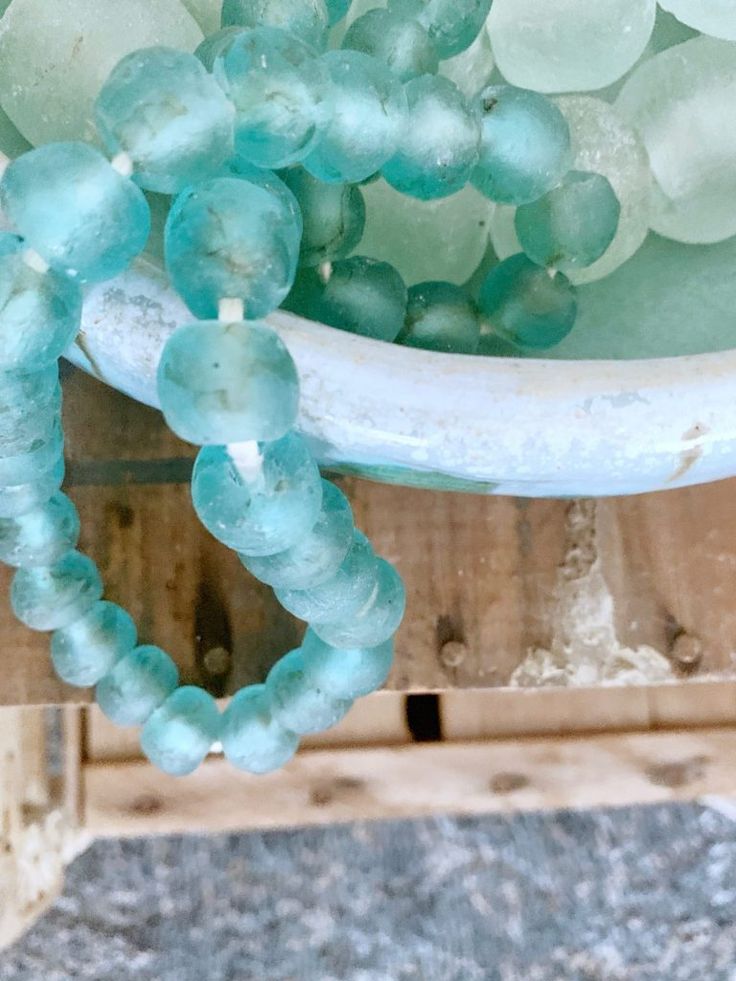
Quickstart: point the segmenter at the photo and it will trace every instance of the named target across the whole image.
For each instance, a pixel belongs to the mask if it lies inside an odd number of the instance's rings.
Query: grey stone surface
[[[734,981],[736,977],[736,824],[712,810],[686,805],[583,813],[392,822],[236,836],[173,838],[97,843],[70,867],[64,895],[24,939],[0,957],[1,981],[133,981],[505,981]]]

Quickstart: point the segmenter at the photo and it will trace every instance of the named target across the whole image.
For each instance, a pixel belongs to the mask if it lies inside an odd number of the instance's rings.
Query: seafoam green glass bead
[[[328,24],[328,13],[324,0],[224,0],[221,21],[222,27],[237,26],[252,28],[264,26],[279,28],[292,34],[318,49],[323,49],[325,40],[325,34]]]
[[[30,437],[25,445],[9,447],[8,453],[0,456],[0,486],[11,486],[27,483],[37,479],[55,464],[63,450],[64,441],[60,421],[57,417],[49,431],[39,438]]]
[[[214,66],[215,60],[220,53],[225,49],[232,39],[240,35],[242,28],[235,26],[230,26],[219,30],[207,36],[197,48],[194,53],[208,71],[211,72]]]
[[[577,313],[577,301],[575,288],[561,272],[552,273],[533,263],[523,254],[517,254],[503,261],[488,274],[480,290],[479,303],[481,310],[491,321],[493,328],[506,339],[521,347],[544,349],[553,346],[564,338],[573,327]]]
[[[119,725],[142,725],[151,715],[174,691],[178,685],[179,673],[175,664],[166,652],[152,645],[145,645],[136,648],[117,661],[113,667],[99,682],[96,688],[96,701],[102,712],[113,722]]]
[[[296,367],[283,341],[268,325],[256,321],[236,322],[203,321],[176,329],[164,347],[158,369],[158,391],[160,403],[169,427],[184,440],[200,445],[255,440],[269,441],[278,439],[294,426],[298,410],[299,382]]]
[[[78,513],[72,501],[63,493],[57,493],[43,504],[21,516],[13,518],[0,518],[0,562],[17,567],[49,566],[75,547],[79,538],[80,525]]]
[[[428,32],[436,47],[441,59],[447,59],[467,49],[476,38],[484,24],[491,7],[492,0],[389,0],[389,8],[401,12],[406,16],[415,18]]]
[[[48,420],[60,413],[61,403],[61,390],[58,379],[58,364],[55,360],[45,368],[27,373],[0,372],[0,445],[20,432],[22,440],[30,434],[39,434],[48,430]]]
[[[197,456],[192,479],[192,495],[195,508],[202,522],[216,538],[235,550],[251,555],[270,555],[290,548],[312,529],[319,516],[322,498],[321,480],[318,469],[304,440],[294,432],[277,441],[257,445],[259,457],[254,459],[252,446],[204,447]]]
[[[44,471],[31,481],[19,484],[6,484],[0,481],[0,518],[13,518],[25,514],[46,501],[57,491],[63,482],[65,470],[63,452],[60,451],[50,468]]]
[[[213,179],[187,189],[178,196],[171,207],[165,230],[165,260],[172,284],[195,315],[204,319],[217,318],[219,301],[224,298],[238,298],[244,301],[247,318],[252,319],[267,315],[281,303],[291,287],[298,263],[300,228],[283,199],[267,189],[244,179],[226,177]]]
[[[402,82],[427,74],[435,74],[439,66],[439,58],[435,46],[424,27],[412,18],[407,18],[395,11],[376,7],[354,20],[346,33],[341,48],[360,51],[373,56],[387,65]]]
[[[301,650],[296,649],[282,657],[272,668],[266,680],[266,688],[271,700],[273,716],[284,726],[301,735],[318,732],[330,728],[343,718],[352,705],[350,700],[337,698],[311,684],[306,675]]]
[[[137,642],[137,630],[134,622],[128,613],[118,605],[107,601],[99,601],[84,615],[65,628],[54,631],[51,640],[51,659],[57,675],[67,683],[80,687],[95,685],[113,668],[116,663],[133,650]]]
[[[116,172],[99,151],[83,143],[70,142],[47,144],[30,151],[10,164],[0,184],[0,203],[30,247],[37,251],[48,264],[83,281],[95,281],[113,278],[125,269],[144,247],[150,231],[150,213],[148,205],[140,189]]]
[[[242,31],[222,48],[213,65],[213,75],[236,109],[235,146],[238,157],[262,167],[284,167],[303,159],[313,149],[331,112],[330,96],[331,87],[326,67],[313,49],[297,37],[278,28],[261,27]]]
[[[134,178],[143,188],[172,195],[189,184],[212,176],[233,154],[234,109],[225,94],[195,55],[164,47],[152,47],[128,54],[115,68],[103,86],[95,103],[95,119],[99,132],[110,154],[126,153],[132,162]]]
[[[299,739],[296,733],[284,727],[274,716],[270,694],[264,684],[247,686],[234,695],[223,715],[220,738],[225,756],[234,766],[245,771],[260,774],[270,772],[283,766],[292,758],[298,747]]]
[[[366,695],[378,689],[385,683],[393,662],[394,640],[388,640],[374,647],[334,647],[327,644],[310,628],[306,632],[301,648],[306,679],[314,686],[336,698],[353,699]]]
[[[397,340],[401,345],[445,352],[472,354],[477,350],[480,333],[480,318],[475,304],[464,289],[447,282],[436,281],[417,284],[409,289],[405,324]]]
[[[400,134],[397,152],[383,167],[382,174],[385,180],[402,193],[425,200],[446,197],[460,190],[468,181],[478,158],[480,134],[479,114],[475,104],[471,108],[453,82],[441,76],[426,75],[408,82],[405,87],[411,122]]]
[[[19,569],[14,575],[11,588],[11,603],[15,616],[24,624],[34,630],[48,631],[66,627],[89,611],[102,596],[103,588],[99,572],[93,560],[75,551],[69,551],[50,566]]]
[[[221,718],[214,698],[202,689],[194,686],[183,686],[174,691],[149,717],[143,727],[140,738],[142,751],[149,761],[165,773],[174,776],[184,776],[190,774],[201,764],[220,735]]]
[[[290,548],[282,552],[265,556],[253,556],[241,555],[241,560],[248,571],[262,582],[283,589],[306,589],[320,585],[336,573],[346,556],[353,539],[353,521],[351,507],[345,495],[331,482],[322,479],[322,507],[315,526]]]
[[[302,266],[316,266],[325,261],[342,258],[350,254],[360,241],[365,224],[365,202],[359,187],[351,184],[326,184],[316,179],[300,166],[284,171],[282,176],[285,183],[294,194],[303,218],[303,232],[301,240],[299,261]]]
[[[398,628],[404,615],[406,604],[406,596],[403,581],[394,567],[383,559],[378,559],[377,585],[369,600],[356,612],[344,618],[340,617],[328,622],[315,622],[313,626],[314,632],[325,642],[337,647],[374,647],[390,639]]]
[[[568,125],[559,109],[546,97],[537,93],[505,85],[493,85],[483,90],[478,97],[481,111],[481,134],[479,160],[472,176],[474,186],[493,201],[518,205],[535,200],[558,183],[569,168],[571,159],[570,136]]]
[[[60,406],[54,396],[47,405],[37,406],[27,403],[19,402],[16,413],[0,411],[0,457],[25,452],[29,446],[34,445],[52,436],[60,417]]]
[[[406,97],[398,80],[387,67],[375,58],[358,51],[329,51],[323,57],[333,84],[332,115],[316,147],[303,163],[306,168],[315,178],[328,183],[359,182],[377,172],[395,152],[400,130],[406,119]]]
[[[351,0],[326,0],[329,24],[330,28],[344,18],[351,6]]]

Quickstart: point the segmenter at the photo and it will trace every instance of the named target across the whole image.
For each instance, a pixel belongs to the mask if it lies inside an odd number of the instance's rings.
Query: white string
[[[113,169],[123,177],[128,178],[132,176],[134,169],[133,161],[130,155],[126,152],[120,152],[112,158],[110,162]]]
[[[221,299],[218,304],[218,320],[225,322],[238,322],[244,320],[244,302],[241,298],[233,297],[226,297]]]

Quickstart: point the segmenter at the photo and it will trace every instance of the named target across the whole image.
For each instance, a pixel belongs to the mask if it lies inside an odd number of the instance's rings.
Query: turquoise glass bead
[[[396,11],[382,8],[370,9],[351,24],[342,43],[342,48],[359,51],[372,56],[385,63],[402,83],[422,75],[436,73],[439,66],[439,58],[435,46],[424,27],[412,18],[406,18]]]
[[[62,452],[64,443],[60,421],[58,418],[53,421],[52,428],[39,438],[30,437],[24,446],[12,445],[8,448],[8,453],[0,449],[0,472],[0,486],[17,485],[33,481],[52,467]]]
[[[406,603],[405,589],[401,578],[393,566],[384,560],[378,559],[377,586],[370,598],[358,611],[346,617],[340,617],[328,622],[314,622],[313,631],[325,642],[336,647],[375,647],[390,639],[399,627],[405,611]]]
[[[96,688],[96,701],[102,712],[114,723],[125,726],[142,725],[151,715],[174,691],[178,685],[179,673],[175,664],[166,652],[152,645],[145,645],[136,648],[117,661],[113,667],[99,682]]]
[[[327,644],[310,628],[306,632],[301,648],[304,664],[305,675],[309,683],[335,698],[352,699],[364,696],[382,687],[388,677],[393,661],[393,640],[388,640],[374,647],[333,647]]]
[[[21,568],[14,575],[11,588],[11,603],[15,616],[24,624],[34,630],[48,631],[66,627],[89,611],[94,604],[101,599],[103,588],[99,572],[93,560],[75,551],[69,551],[50,566]]]
[[[440,281],[418,283],[409,289],[405,324],[397,340],[401,345],[445,352],[472,354],[477,351],[480,334],[480,319],[476,306],[465,290],[451,283]]]
[[[223,714],[221,733],[221,741],[225,757],[236,767],[247,772],[263,774],[280,768],[292,758],[298,747],[299,740],[297,735],[285,727],[274,717],[270,695],[263,684],[242,688],[233,698]]]
[[[13,518],[0,518],[0,562],[17,567],[49,566],[75,547],[78,541],[80,526],[78,513],[72,501],[62,493],[57,493],[45,503],[23,515]]]
[[[281,605],[295,616],[310,623],[334,622],[346,620],[353,616],[370,600],[378,581],[378,561],[368,540],[362,533],[356,530],[349,551],[336,573],[318,586],[302,590],[276,589],[275,594]]]
[[[304,661],[300,650],[296,649],[285,655],[273,666],[266,679],[266,688],[271,700],[273,716],[283,725],[300,735],[315,733],[330,728],[343,718],[352,705],[351,700],[335,698],[311,684],[305,673]]]
[[[56,672],[62,680],[75,686],[84,687],[95,685],[113,668],[116,663],[133,650],[137,642],[137,630],[134,622],[128,613],[118,605],[107,601],[99,601],[84,615],[65,628],[55,631],[51,639],[51,658]]]
[[[326,5],[328,14],[329,26],[331,27],[344,18],[351,6],[351,0],[326,0]]]
[[[52,465],[31,481],[19,484],[6,484],[0,480],[0,518],[13,518],[27,513],[46,501],[57,491],[63,482],[65,471],[63,452],[60,451]]]
[[[270,555],[290,548],[314,527],[321,509],[322,489],[319,471],[304,440],[294,432],[277,441],[258,445],[260,460],[238,460],[238,447],[204,447],[197,456],[192,479],[192,494],[195,509],[202,522],[216,538],[235,550],[251,555]]]
[[[102,154],[91,146],[77,142],[47,144],[28,152],[11,163],[0,182],[0,204],[31,248],[37,251],[48,264],[83,281],[110,280],[123,271],[145,246],[150,230],[150,210],[141,190],[114,170]]]
[[[221,29],[205,38],[197,48],[193,54],[199,59],[208,72],[212,72],[216,58],[225,49],[232,39],[236,37],[240,34],[242,29],[237,26],[229,26]]]
[[[267,315],[281,303],[292,285],[298,260],[300,229],[284,200],[266,188],[243,179],[224,177],[210,180],[182,192],[174,201],[166,223],[164,244],[166,264],[173,285],[194,314],[203,319],[217,318],[219,301],[223,298],[243,299],[248,320]]]
[[[395,152],[401,127],[406,119],[406,97],[398,80],[385,65],[373,57],[357,51],[329,51],[323,57],[333,83],[332,114],[315,149],[304,161],[305,168],[316,178],[327,183],[359,182],[374,174]]]
[[[224,0],[221,19],[222,27],[237,26],[252,28],[265,26],[279,28],[292,34],[318,49],[323,49],[325,41],[325,34],[328,24],[328,12],[324,0]]]
[[[170,428],[183,439],[199,445],[255,440],[269,441],[278,439],[293,427],[298,413],[299,383],[296,367],[286,347],[276,332],[265,324],[254,321],[229,323],[205,321],[181,327],[171,336],[163,350],[158,370],[158,391],[161,407]]]
[[[570,135],[567,122],[555,104],[541,94],[505,85],[487,87],[478,97],[481,111],[481,135],[479,161],[472,175],[472,183],[491,200],[516,205],[525,204],[538,198],[557,184],[569,168],[571,162]]]
[[[200,688],[193,686],[183,686],[174,691],[147,719],[141,733],[141,748],[148,760],[165,773],[174,776],[184,776],[190,774],[201,764],[220,735],[221,719],[216,703],[212,696]]]
[[[213,175],[233,154],[234,108],[224,93],[196,56],[164,47],[153,47],[132,52],[119,62],[103,86],[95,103],[95,117],[97,128],[110,154],[126,153],[132,161],[135,182],[146,189],[168,194],[176,193],[184,187]]]
[[[82,304],[81,291],[76,283],[52,270],[42,273],[30,267],[24,260],[24,242],[18,236],[0,232],[0,372],[21,371],[33,371],[54,364],[74,338],[79,328]]]
[[[389,0],[389,8],[415,20],[427,30],[437,49],[440,58],[444,60],[452,57],[467,49],[479,34],[488,16],[493,0]]]
[[[441,76],[426,75],[409,81],[405,86],[411,124],[403,129],[399,138],[397,152],[383,167],[382,174],[385,180],[402,193],[424,200],[446,197],[462,189],[468,181],[478,158],[480,131],[479,115],[475,108],[471,109],[464,97],[453,82]]]
[[[0,458],[6,458],[10,456],[27,454],[34,448],[39,447],[53,438],[59,426],[60,414],[59,410],[50,405],[40,409],[34,409],[29,406],[20,405],[19,409],[25,408],[25,415],[20,417],[15,425],[11,425],[12,419],[8,415],[4,420],[7,424],[0,432]]]
[[[325,66],[314,50],[297,37],[277,28],[261,27],[242,31],[225,45],[214,61],[213,75],[236,109],[235,148],[239,157],[260,167],[283,167],[302,160],[314,148],[331,111],[329,77]]]
[[[304,168],[296,167],[283,173],[283,180],[294,195],[303,218],[303,232],[301,240],[299,260],[301,265],[311,267],[326,261],[344,258],[352,252],[360,241],[365,225],[366,211],[363,195],[357,186],[343,183],[325,184],[312,177]]]
[[[565,271],[589,266],[602,256],[615,237],[618,226],[621,207],[612,186],[604,176],[594,173],[570,171],[560,184],[532,203],[520,206],[515,213],[515,227],[522,249],[533,262]]]
[[[345,495],[331,482],[322,479],[322,507],[317,521],[312,529],[306,533],[289,549],[272,555],[262,556],[240,556],[245,568],[259,580],[279,589],[306,589],[320,585],[336,573],[346,556],[353,539],[353,521],[351,507]]]
[[[561,272],[551,274],[531,261],[522,253],[510,257],[492,269],[482,284],[479,297],[479,304],[482,311],[490,320],[493,327],[504,338],[521,347],[540,348],[551,347],[563,339],[573,327],[577,312],[577,301],[575,288]]]

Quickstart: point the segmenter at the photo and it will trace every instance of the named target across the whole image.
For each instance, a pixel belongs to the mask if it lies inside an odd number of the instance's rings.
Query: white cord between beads
[[[247,483],[253,483],[263,476],[263,457],[256,441],[244,441],[244,442],[228,444],[227,451],[236,468]],[[219,300],[218,307],[218,321],[230,323],[243,321],[245,312],[243,298],[233,297],[224,297]]]
[[[241,298],[233,297],[226,297],[219,300],[218,307],[218,319],[222,322],[239,322],[244,320],[244,302]]]
[[[110,162],[112,168],[123,177],[128,178],[132,176],[134,169],[133,159],[128,153],[123,151],[115,155]]]
[[[0,180],[11,161],[9,157],[0,150]]]
[[[27,266],[33,270],[41,274],[45,274],[49,270],[49,265],[38,252],[33,249],[29,248],[22,252],[22,259]]]

